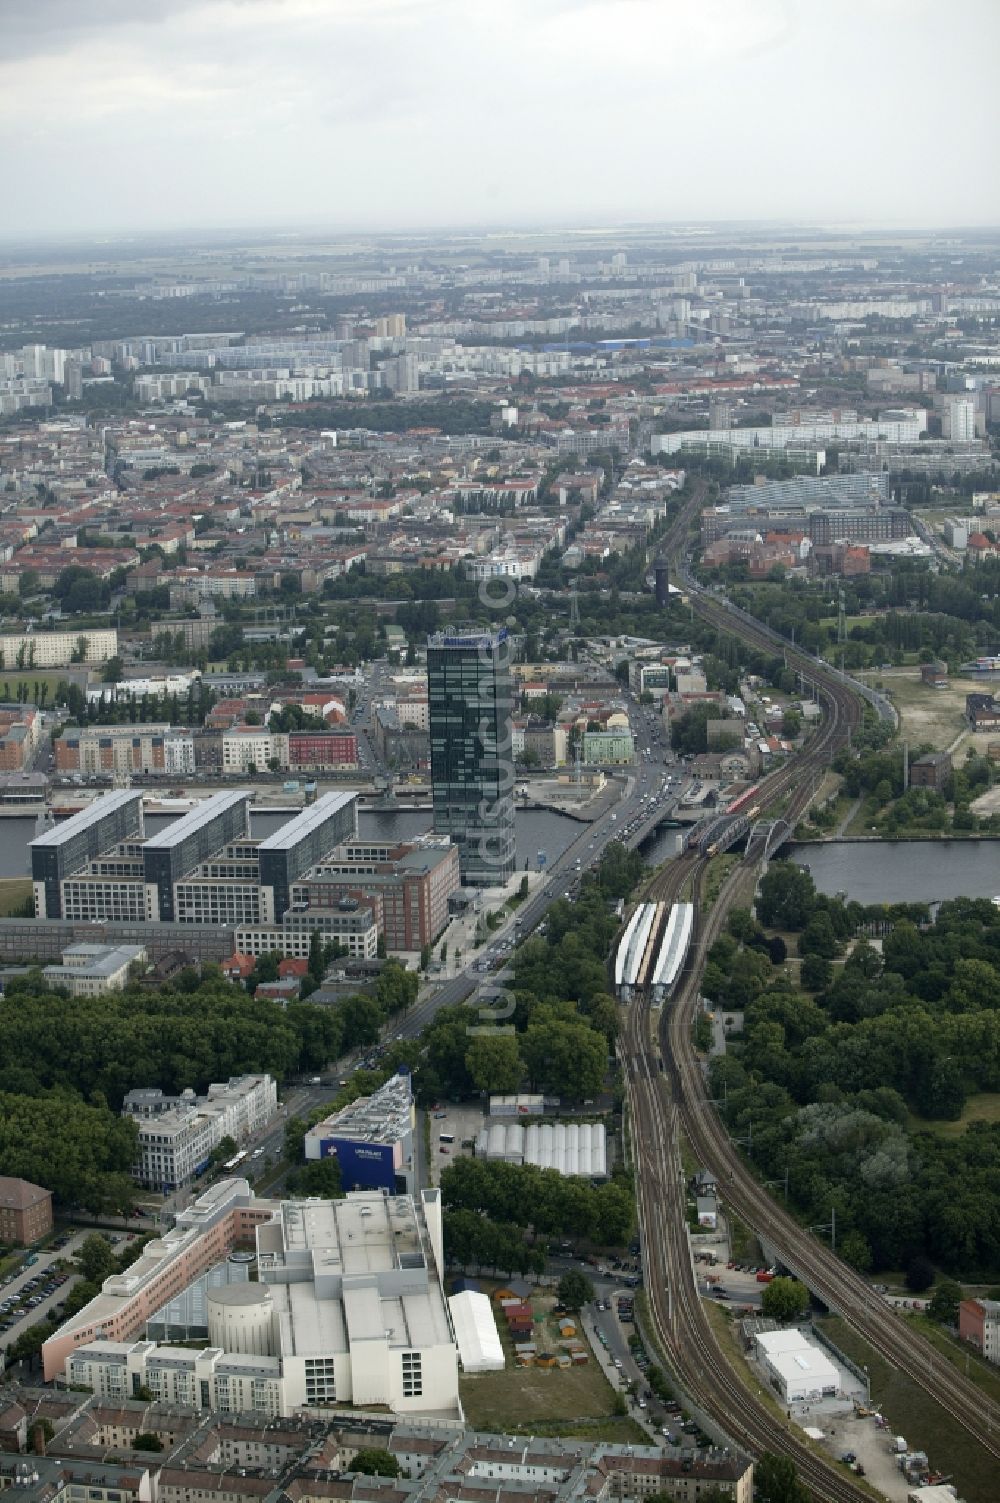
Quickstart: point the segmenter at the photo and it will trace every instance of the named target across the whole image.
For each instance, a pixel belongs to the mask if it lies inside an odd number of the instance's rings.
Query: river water
[[[818,889],[825,894],[847,893],[848,898],[867,905],[884,902],[932,902],[958,897],[992,897],[1000,895],[1000,840],[971,841],[833,842],[792,847],[792,860],[809,868]]]

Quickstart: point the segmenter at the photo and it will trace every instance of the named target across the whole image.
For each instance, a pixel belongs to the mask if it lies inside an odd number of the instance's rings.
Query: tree
[[[419,966],[421,971],[426,972],[429,968],[432,956],[432,950],[431,946],[428,942],[421,947]]]
[[[317,1160],[309,1161],[288,1173],[287,1187],[293,1198],[321,1197],[327,1199],[340,1198],[344,1193],[338,1160],[333,1155]]]
[[[538,1089],[572,1099],[595,1097],[602,1088],[607,1060],[607,1042],[603,1035],[588,1027],[584,1022],[566,1021],[550,1013],[531,1023],[523,1035],[522,1050],[531,1079]]]
[[[98,1286],[110,1275],[114,1268],[115,1260],[111,1245],[105,1237],[99,1233],[90,1233],[76,1253],[76,1262],[84,1278]]]
[[[924,1254],[916,1254],[910,1261],[906,1271],[905,1280],[907,1289],[914,1293],[921,1293],[930,1288],[934,1282],[935,1270],[930,1260]]]
[[[756,1463],[754,1471],[754,1503],[810,1503],[810,1493],[798,1477],[795,1465],[790,1457],[778,1455],[765,1451]]]
[[[771,1280],[765,1287],[762,1295],[761,1306],[763,1314],[779,1321],[790,1322],[805,1316],[809,1303],[809,1292],[806,1286],[796,1279],[789,1277],[778,1277]]]
[[[350,1464],[350,1471],[367,1475],[394,1478],[400,1475],[400,1465],[396,1457],[387,1450],[373,1447],[359,1449]]]
[[[578,1270],[570,1270],[560,1280],[558,1286],[558,1296],[560,1304],[571,1311],[579,1311],[583,1305],[590,1303],[594,1298],[594,1287],[590,1280]]]
[[[107,659],[102,670],[102,682],[107,683],[117,683],[122,679],[124,670],[122,656],[116,655]]]
[[[310,938],[310,945],[308,961],[308,974],[317,984],[322,982],[326,969],[324,945],[319,930],[312,930]]]
[[[473,1038],[466,1055],[466,1067],[476,1089],[497,1094],[514,1094],[524,1078],[525,1068],[515,1034],[480,1033]]]
[[[160,1437],[154,1432],[138,1432],[132,1442],[132,1449],[150,1452],[159,1452],[163,1450],[164,1444]]]
[[[830,985],[833,974],[833,967],[831,961],[818,954],[809,954],[803,959],[800,971],[800,980],[803,987],[807,990],[813,992],[821,991]]]
[[[959,1305],[963,1297],[961,1287],[953,1281],[945,1281],[936,1287],[927,1307],[927,1312],[931,1319],[943,1324],[956,1325],[958,1321]]]

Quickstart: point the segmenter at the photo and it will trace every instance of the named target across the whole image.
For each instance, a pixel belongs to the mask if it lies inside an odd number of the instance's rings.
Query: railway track
[[[620,1046],[635,1147],[638,1213],[644,1250],[650,1319],[661,1348],[684,1385],[735,1443],[756,1455],[766,1449],[792,1456],[813,1497],[836,1503],[853,1503],[871,1494],[814,1452],[738,1379],[718,1344],[698,1294],[687,1233],[686,1196],[678,1149],[682,1129],[700,1161],[715,1174],[728,1202],[748,1225],[775,1247],[781,1260],[860,1335],[929,1394],[978,1443],[1000,1460],[1000,1408],[900,1319],[863,1280],[794,1220],[755,1180],[711,1104],[691,1038],[700,978],[708,951],[721,931],[737,889],[751,869],[745,862],[722,888],[710,913],[703,914],[697,901],[708,859],[689,851],[652,878],[644,895],[648,901],[676,902],[689,882],[696,905],[696,939],[686,973],[679,982],[671,1005],[663,1008],[654,1045],[648,998],[643,995],[626,1011]],[[793,824],[813,797],[813,775],[824,769],[861,720],[861,703],[848,684],[781,642],[769,629],[749,624],[700,591],[692,590],[693,606],[711,623],[770,650],[780,643],[790,666],[814,683],[825,708],[823,723],[797,759],[762,780],[758,793],[763,810],[787,795],[784,817]],[[688,522],[679,516],[673,536],[681,535]]]

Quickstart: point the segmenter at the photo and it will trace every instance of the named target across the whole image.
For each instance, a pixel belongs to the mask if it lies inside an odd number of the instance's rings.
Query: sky
[[[761,219],[899,225],[996,224],[1000,217],[996,64],[1000,51],[1000,0],[594,0],[0,0],[0,131],[3,193],[0,238],[262,226],[382,230],[434,227]]]

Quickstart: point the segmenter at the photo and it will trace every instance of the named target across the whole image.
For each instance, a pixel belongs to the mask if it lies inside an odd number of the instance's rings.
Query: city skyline
[[[731,0],[696,6],[687,0],[512,1],[502,18],[444,0],[376,0],[372,2],[168,0],[153,13],[113,0],[90,0],[86,6],[6,0],[0,20],[0,119],[15,150],[8,152],[6,238],[323,224],[342,230],[531,223],[777,219],[936,225],[995,221],[988,183],[988,119],[954,152],[945,120],[960,121],[970,99],[992,99],[990,66],[1000,40],[1000,12],[987,0],[964,0],[946,28],[930,1],[850,0],[823,10],[789,0],[762,0],[751,11]],[[110,174],[110,192],[95,193],[95,173]],[[922,93],[933,85],[934,109],[921,108]]]

